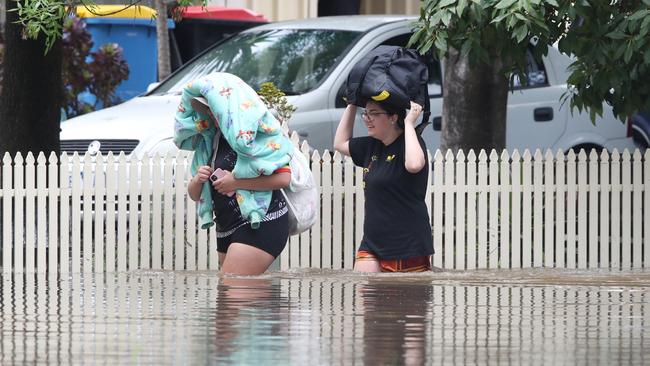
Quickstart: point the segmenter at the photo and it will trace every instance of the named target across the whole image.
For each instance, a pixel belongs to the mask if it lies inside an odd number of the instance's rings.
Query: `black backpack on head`
[[[397,109],[409,109],[411,100],[423,106],[422,122],[415,128],[419,135],[429,122],[430,110],[427,84],[428,80],[428,68],[418,53],[414,50],[396,46],[388,46],[382,45],[368,53],[351,71],[348,76],[345,95],[347,102],[363,108],[369,100],[386,104]]]

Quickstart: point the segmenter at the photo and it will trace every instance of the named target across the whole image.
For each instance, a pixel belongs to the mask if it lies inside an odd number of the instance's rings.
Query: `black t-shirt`
[[[239,206],[234,195],[231,197],[220,193],[213,189],[212,190],[213,209],[215,214],[215,222],[218,237],[224,237],[230,235],[238,228],[250,222],[242,216]],[[219,168],[232,172],[235,166],[238,156],[221,134],[216,157],[213,165],[213,169]],[[270,221],[288,212],[285,200],[280,190],[273,190],[272,199],[266,215],[262,221]]]
[[[363,180],[365,199],[364,235],[360,248],[374,253],[382,259],[404,259],[416,256],[425,256],[433,254],[433,243],[429,216],[425,200],[429,165],[424,141],[418,137],[420,145],[425,153],[426,164],[422,170],[414,174],[408,172],[404,166],[405,148],[405,139],[403,134],[387,147],[378,139],[370,137],[353,138],[349,142],[349,150],[354,164],[363,168]]]

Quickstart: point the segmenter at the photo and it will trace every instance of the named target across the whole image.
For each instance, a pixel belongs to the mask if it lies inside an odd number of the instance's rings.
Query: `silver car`
[[[158,85],[152,85],[148,93],[116,106],[68,120],[61,125],[62,150],[85,152],[92,141],[99,141],[99,152],[122,151],[141,157],[145,154],[175,152],[172,140],[174,114],[179,103],[181,91],[187,82],[213,72],[227,72],[235,74],[255,88],[269,80],[286,93],[289,100],[297,109],[289,125],[316,150],[331,149],[334,133],[345,106],[342,96],[347,76],[353,66],[369,51],[380,45],[406,45],[411,34],[414,16],[374,16],[329,17],[272,23],[249,29],[217,44],[191,61]],[[592,147],[611,149],[635,148],[628,127],[613,117],[610,108],[604,108],[604,116],[592,124],[587,113],[570,112],[567,104],[561,105],[560,97],[566,91],[567,67],[572,60],[553,47],[540,64],[530,59],[526,88],[514,87],[508,98],[506,148],[567,150],[571,148]],[[442,107],[442,73],[439,61],[429,58],[429,90],[434,128],[427,128],[424,137],[429,149],[436,150],[440,141],[439,123]],[[355,127],[355,136],[366,134],[360,116]]]

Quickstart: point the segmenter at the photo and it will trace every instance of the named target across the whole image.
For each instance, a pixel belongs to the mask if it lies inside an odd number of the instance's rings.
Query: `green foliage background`
[[[650,0],[424,0],[411,43],[423,53],[433,49],[439,58],[444,58],[453,48],[474,62],[490,62],[489,53],[496,50],[503,56],[507,66],[503,70],[504,77],[512,79],[513,75],[520,75],[519,80],[525,83],[525,53],[530,44],[535,45],[531,49],[538,60],[557,42],[559,50],[576,57],[570,68],[569,91],[565,96],[577,110],[589,109],[592,120],[603,113],[603,100],[611,105],[616,116],[623,119],[641,110],[650,110],[650,22]]]

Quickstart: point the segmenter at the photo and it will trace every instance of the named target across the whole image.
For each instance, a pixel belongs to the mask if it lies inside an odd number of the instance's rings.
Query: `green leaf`
[[[461,57],[466,57],[469,53],[471,49],[472,45],[472,41],[469,39],[468,39],[464,41],[460,51]]]
[[[618,40],[626,38],[626,35],[620,31],[618,29],[607,34],[606,35],[607,37],[611,39]]]
[[[624,43],[617,47],[617,48],[614,54],[614,58],[617,59],[618,59],[623,56],[624,53],[627,49],[626,45]]]
[[[460,0],[458,3],[456,10],[457,14],[459,17],[462,16],[463,13],[467,6],[468,5],[467,0]]]
[[[555,1],[557,0],[546,0],[546,4],[547,3],[550,5],[557,7],[559,7],[559,4]]]
[[[444,11],[446,12],[443,14],[441,19],[443,24],[448,27],[449,26],[451,22],[452,12],[448,11]]]
[[[413,45],[419,45],[419,41],[422,37],[423,34],[426,34],[426,31],[423,29],[421,29],[412,34],[407,44],[407,47],[411,47]]]
[[[441,0],[438,6],[441,9],[450,5],[456,2],[456,0]]]
[[[514,34],[518,43],[520,43],[525,39],[528,34],[528,28],[524,25],[522,25],[515,29]]]
[[[494,18],[490,23],[498,23],[502,21],[504,19],[510,15],[507,13],[503,13]]]
[[[430,50],[434,43],[435,39],[433,37],[428,39],[427,39],[425,43],[419,49],[421,53],[425,53]]]
[[[644,29],[646,33],[649,26],[650,28],[650,17],[646,17],[643,21],[641,25],[641,30],[643,33]]]
[[[435,42],[434,42],[437,49],[441,51],[446,52],[448,51],[447,43],[445,39],[441,38],[436,38]]]
[[[634,49],[629,44],[625,51],[624,56],[624,62],[628,64],[633,54]]]
[[[517,0],[502,0],[494,7],[497,9],[504,9],[509,7],[514,4]]]
[[[515,17],[525,22],[529,21],[528,20],[524,15],[518,12],[514,13]]]
[[[629,21],[636,21],[644,18],[648,15],[649,11],[647,10],[642,10],[635,12],[633,15],[628,18]]]

